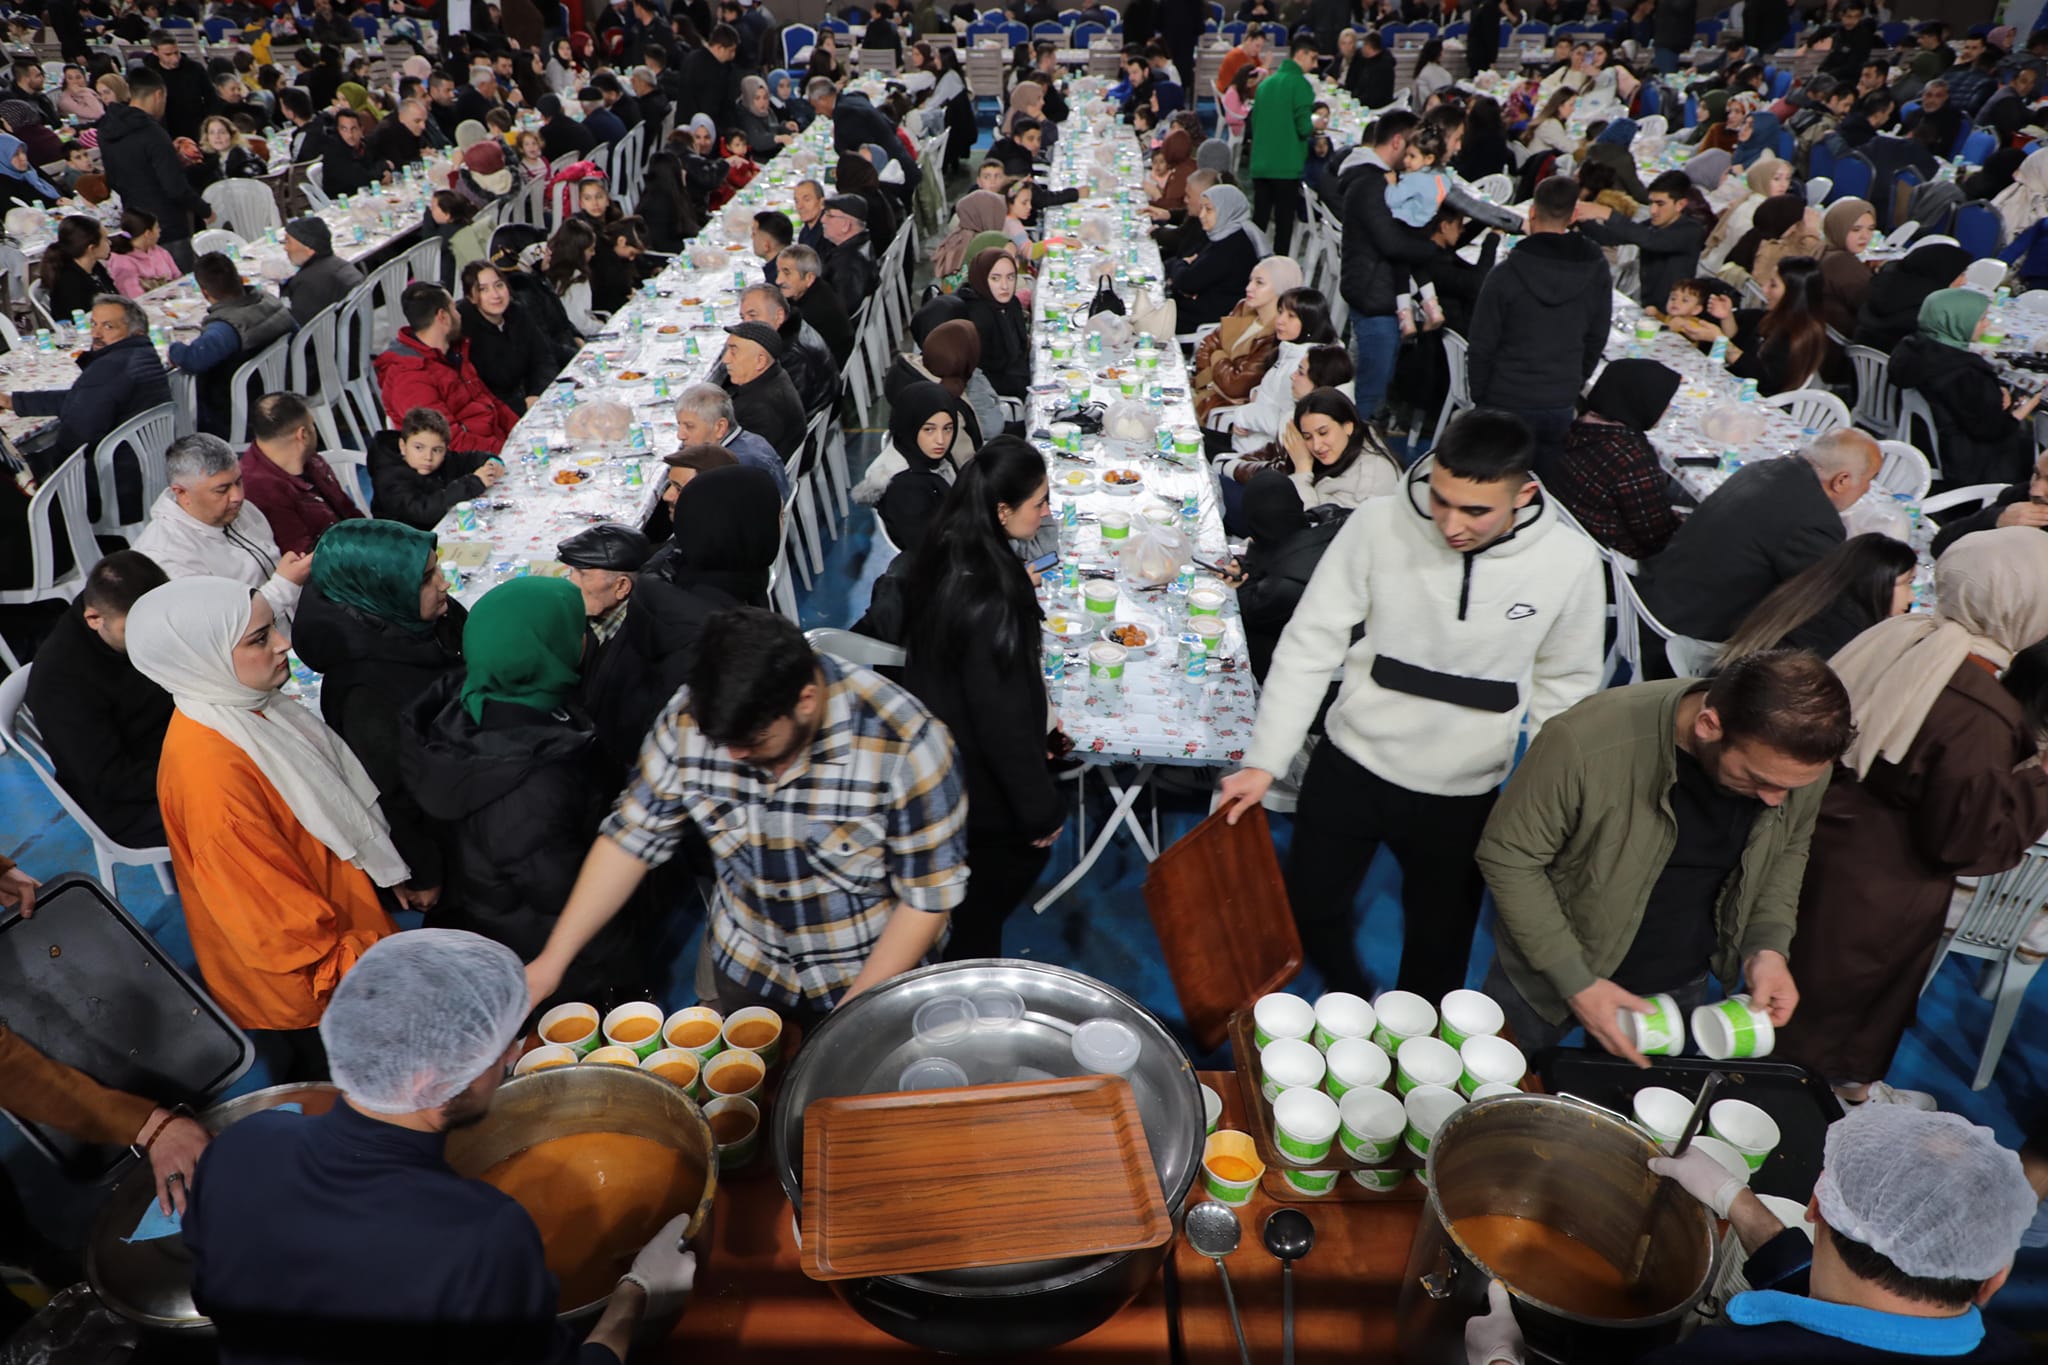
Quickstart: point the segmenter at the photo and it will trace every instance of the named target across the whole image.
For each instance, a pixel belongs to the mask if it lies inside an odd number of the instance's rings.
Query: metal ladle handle
[[[1236,1303],[1229,1275],[1222,1259],[1216,1257],[1216,1264],[1220,1275],[1227,1306],[1238,1345],[1242,1365],[1251,1365],[1251,1360],[1245,1335]]]

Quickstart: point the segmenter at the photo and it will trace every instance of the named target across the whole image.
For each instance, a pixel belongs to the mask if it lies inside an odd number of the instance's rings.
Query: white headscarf
[[[1935,572],[1936,604],[1933,613],[1896,616],[1861,633],[1829,661],[1850,695],[1858,735],[1841,760],[1862,778],[1880,757],[1895,764],[1902,760],[1939,696],[1968,657],[1976,654],[2003,670],[2014,654],[2048,637],[2048,536],[2031,527],[2010,527],[1964,535],[1937,561]]]
[[[376,786],[354,754],[318,717],[279,692],[250,689],[235,676],[232,651],[249,628],[253,591],[247,585],[222,577],[196,576],[172,581],[140,598],[127,619],[127,646],[130,659],[140,672],[171,694],[180,713],[223,736],[247,754],[276,789],[305,829],[342,859],[364,870],[378,886],[393,886],[409,878],[409,869],[390,839],[388,826],[378,807]]]
[[[1991,202],[2001,215],[2008,240],[2017,239],[2044,216],[2048,216],[2048,157],[2035,153],[2027,156],[2016,170],[2012,184],[1998,194]]]

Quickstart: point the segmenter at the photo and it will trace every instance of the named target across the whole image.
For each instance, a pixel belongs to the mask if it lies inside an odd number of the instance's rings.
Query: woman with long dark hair
[[[1340,339],[1330,321],[1328,303],[1319,290],[1297,286],[1279,294],[1273,332],[1278,344],[1273,360],[1242,406],[1231,414],[1231,444],[1238,453],[1251,453],[1278,439],[1292,418],[1296,396],[1292,390],[1297,371],[1312,347],[1337,343]]]
[[[47,296],[53,321],[66,319],[78,312],[90,312],[94,296],[118,292],[105,264],[111,252],[110,238],[97,218],[75,213],[61,220],[54,244],[46,250],[39,265],[39,275]]]
[[[1732,320],[1735,326],[1728,367],[1732,375],[1755,380],[1760,393],[1770,395],[1802,388],[1817,377],[1832,345],[1826,331],[1825,286],[1818,262],[1808,255],[1784,258],[1764,288],[1768,310],[1738,309]]]
[[[1717,666],[1751,653],[1778,648],[1806,648],[1828,658],[1871,626],[1910,609],[1917,558],[1910,545],[1879,533],[1865,533],[1849,539],[1804,571],[1780,584],[1754,608],[1719,652]]]
[[[974,872],[965,901],[954,910],[946,960],[1001,956],[1002,923],[1035,883],[1063,823],[1064,808],[1047,764],[1048,700],[1039,663],[1040,612],[1031,576],[1012,547],[1035,536],[1048,513],[1048,481],[1043,457],[1022,438],[1000,437],[989,442],[958,477],[902,578],[906,686],[952,731],[969,795],[968,858]]]
[[[1466,110],[1465,134],[1460,150],[1451,163],[1461,178],[1472,181],[1497,173],[1513,174],[1515,164],[1509,151],[1499,103],[1490,97],[1480,97],[1473,100]]]
[[[542,276],[561,302],[569,323],[580,335],[587,338],[601,329],[602,321],[593,313],[591,259],[596,246],[596,234],[584,222],[572,217],[564,222],[547,244],[546,261]]]
[[[642,277],[639,260],[648,248],[644,223],[634,215],[605,226],[590,264],[593,311],[607,314],[616,313],[629,302]]]
[[[660,151],[650,157],[645,182],[635,208],[645,227],[648,248],[658,253],[673,254],[681,251],[685,243],[700,232],[703,225],[684,183],[680,158],[672,152]]]
[[[1312,510],[1327,503],[1353,508],[1370,498],[1390,494],[1399,488],[1403,467],[1358,412],[1350,399],[1335,388],[1315,388],[1295,405],[1293,424],[1282,433],[1281,444],[1290,461],[1293,481],[1305,508]]]

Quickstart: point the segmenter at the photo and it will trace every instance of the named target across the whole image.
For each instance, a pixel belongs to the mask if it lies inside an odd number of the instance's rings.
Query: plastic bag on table
[[[565,423],[565,433],[571,443],[580,445],[621,443],[628,439],[632,424],[632,412],[626,405],[611,400],[600,400],[581,404],[570,410]]]
[[[1904,509],[1892,498],[1876,490],[1862,498],[1841,515],[1847,534],[1851,536],[1875,532],[1904,543],[1910,543],[1910,521]]]
[[[1090,317],[1081,329],[1085,333],[1095,333],[1101,336],[1105,351],[1111,354],[1121,354],[1129,349],[1134,339],[1131,322],[1119,312],[1100,312]]]
[[[1148,587],[1164,586],[1175,579],[1182,564],[1190,562],[1194,554],[1194,545],[1180,528],[1159,526],[1143,518],[1134,518],[1130,535],[1119,556],[1124,577],[1133,583]]]
[[[724,267],[728,254],[716,246],[701,242],[689,246],[688,257],[691,266],[698,270],[718,270]]]
[[[1087,245],[1104,249],[1110,245],[1113,231],[1112,221],[1102,214],[1088,214],[1082,218],[1078,231],[1079,239]]]
[[[23,240],[34,235],[45,227],[47,219],[43,211],[23,206],[11,209],[6,212],[3,222],[7,235]]]
[[[1135,290],[1129,305],[1128,315],[1134,329],[1168,345],[1175,345],[1177,317],[1177,307],[1170,299],[1158,298],[1144,290]]]
[[[1718,404],[1701,417],[1701,431],[1707,439],[1724,449],[1740,450],[1754,445],[1761,440],[1765,430],[1765,416],[1757,405],[1731,401]]]
[[[1101,426],[1104,439],[1129,441],[1150,448],[1154,447],[1161,416],[1158,408],[1134,399],[1119,398],[1108,406]]]

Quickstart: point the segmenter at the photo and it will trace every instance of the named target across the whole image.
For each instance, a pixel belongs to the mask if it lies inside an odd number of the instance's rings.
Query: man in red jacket
[[[318,451],[319,437],[313,415],[305,400],[295,393],[283,392],[264,395],[254,404],[248,421],[253,442],[241,457],[244,493],[264,514],[281,551],[311,553],[321,534],[338,520],[363,517],[363,511]]]
[[[375,366],[384,403],[395,426],[411,408],[426,406],[443,414],[451,424],[453,448],[499,453],[517,417],[483,382],[469,358],[467,342],[461,337],[459,316],[448,292],[437,285],[415,281],[402,292],[400,305],[408,325],[400,329],[392,349],[375,357]]]

